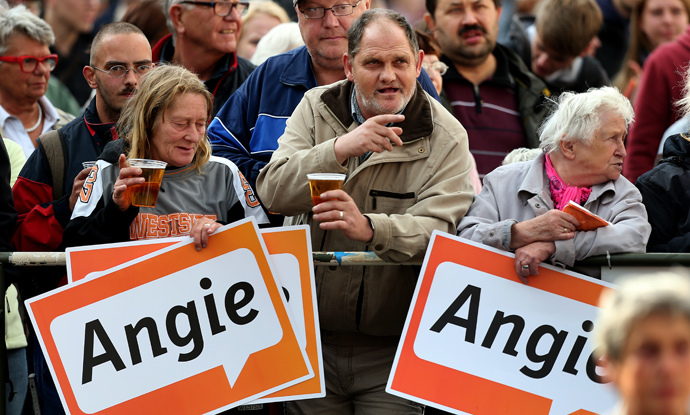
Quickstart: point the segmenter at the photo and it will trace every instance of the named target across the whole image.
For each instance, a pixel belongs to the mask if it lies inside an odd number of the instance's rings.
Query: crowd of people
[[[261,227],[308,224],[315,251],[371,251],[393,264],[423,259],[433,230],[445,231],[514,254],[515,276],[526,284],[538,274],[539,263],[548,263],[598,278],[597,270],[577,264],[590,256],[619,253],[687,252],[690,246],[689,180],[690,156],[690,3],[686,0],[425,0],[423,16],[405,1],[339,0],[246,1],[148,0],[50,0],[9,5],[0,0],[0,246],[3,251],[63,251],[66,247],[168,236],[191,236],[197,249],[204,249],[219,226],[252,216]],[[414,266],[316,268],[315,275],[325,373],[326,397],[235,408],[227,413],[288,414],[431,414],[441,412],[384,392],[419,272]],[[690,295],[682,277],[659,277],[665,284],[635,285],[604,305],[600,339],[612,382],[622,393],[621,415],[684,414],[690,387],[674,389],[658,406],[667,412],[646,411],[644,385],[632,385],[628,368],[638,356],[629,348],[653,335],[656,324],[673,326],[678,341],[690,348]],[[25,332],[20,312],[22,301],[65,284],[64,267],[11,269],[7,271],[5,322],[7,358],[6,413],[29,413],[60,414],[64,411],[35,333]],[[133,206],[129,189],[142,183],[142,170],[127,161],[144,158],[167,163],[156,207]],[[306,175],[311,173],[341,173],[347,176],[342,189],[322,193],[323,203],[313,206]],[[609,225],[588,231],[564,208],[574,203],[601,217]],[[28,399],[28,374],[32,372],[36,399]],[[652,298],[646,308],[637,309],[645,296]]]

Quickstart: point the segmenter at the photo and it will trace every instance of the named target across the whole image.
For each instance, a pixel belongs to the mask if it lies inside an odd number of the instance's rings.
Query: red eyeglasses
[[[24,55],[26,56],[0,56],[0,62],[19,63],[21,71],[27,73],[33,73],[36,69],[39,63],[43,64],[51,73],[55,68],[59,57],[55,53],[41,58],[34,56]]]

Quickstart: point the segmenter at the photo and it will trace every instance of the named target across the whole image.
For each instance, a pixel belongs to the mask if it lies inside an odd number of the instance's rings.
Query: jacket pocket
[[[415,196],[415,192],[398,193],[371,189],[369,194],[373,199],[372,204],[372,208],[375,212],[377,209],[377,198],[381,199],[382,198],[395,199],[393,200],[396,204],[403,205],[406,207],[412,203],[409,202],[414,202]],[[387,211],[383,213],[392,213]]]

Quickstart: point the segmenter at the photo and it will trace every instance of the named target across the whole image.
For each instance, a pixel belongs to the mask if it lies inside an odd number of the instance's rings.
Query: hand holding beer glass
[[[163,176],[167,163],[159,160],[141,159],[130,159],[128,164],[132,167],[139,167],[142,171],[141,177],[145,179],[144,183],[131,186],[128,189],[131,195],[131,201],[132,205],[140,207],[155,207],[159,192]]]
[[[308,174],[309,183],[313,205],[313,219],[320,222],[319,227],[325,230],[338,230],[343,232],[344,236],[352,240],[367,241],[371,240],[373,236],[373,230],[368,219],[361,213],[353,199],[342,189],[346,175],[330,173]],[[329,193],[329,199],[320,199],[324,193]],[[339,216],[334,216],[335,211]]]
[[[164,171],[167,163],[158,160],[138,159],[130,159],[128,162],[123,153],[118,160],[120,169],[119,175],[114,187],[113,196],[113,200],[121,211],[125,211],[132,205],[142,207],[155,207]]]

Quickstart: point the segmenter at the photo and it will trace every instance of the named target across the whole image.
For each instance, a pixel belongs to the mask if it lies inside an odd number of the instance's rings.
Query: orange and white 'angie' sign
[[[255,399],[313,377],[313,371],[291,325],[285,302],[268,260],[268,253],[253,220],[247,219],[228,225],[210,237],[209,247],[197,252],[191,243],[174,245],[108,271],[106,275],[81,281],[27,301],[28,310],[57,383],[63,404],[71,414],[111,414],[156,413],[194,414],[214,413]]]
[[[611,285],[590,278],[548,266],[540,266],[538,276],[529,277],[529,286],[520,282],[514,270],[514,255],[447,234],[434,231],[387,386],[387,392],[443,409],[456,414],[489,415],[582,415],[603,413],[613,407],[616,400],[612,388],[604,384],[598,375],[589,340],[597,312],[597,302],[602,291]]]
[[[277,227],[262,230],[260,234],[265,243],[292,314],[292,324],[295,329],[299,344],[306,352],[314,373],[314,377],[261,398],[255,402],[259,403],[325,397],[325,382],[323,376],[323,369],[320,336],[313,271],[311,242],[308,225]],[[108,269],[189,239],[185,237],[176,237],[134,241],[130,242],[85,246],[68,248],[66,252],[68,279],[70,283],[77,281],[93,273],[97,275]]]

